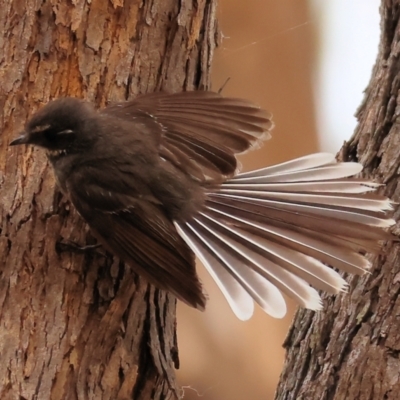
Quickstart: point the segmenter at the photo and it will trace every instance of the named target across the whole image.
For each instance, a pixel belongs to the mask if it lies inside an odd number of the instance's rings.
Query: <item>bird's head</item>
[[[10,143],[11,146],[22,144],[28,144],[40,146],[48,150],[50,154],[60,154],[78,150],[83,147],[89,138],[85,138],[85,126],[94,114],[95,110],[87,103],[75,98],[61,98],[49,103],[32,116],[25,126],[25,131]]]

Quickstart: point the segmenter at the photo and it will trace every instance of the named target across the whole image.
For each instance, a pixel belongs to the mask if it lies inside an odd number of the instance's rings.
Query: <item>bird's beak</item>
[[[12,141],[11,141],[9,145],[12,146],[23,144],[27,144],[29,140],[29,137],[27,133],[26,132],[22,132],[21,135]]]

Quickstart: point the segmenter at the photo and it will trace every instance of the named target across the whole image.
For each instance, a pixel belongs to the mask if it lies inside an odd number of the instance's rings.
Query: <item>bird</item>
[[[32,145],[44,148],[60,189],[70,200],[102,245],[157,288],[168,291],[180,300],[197,309],[204,310],[207,298],[196,270],[196,257],[202,262],[222,292],[235,315],[243,321],[251,318],[256,303],[268,314],[281,319],[288,309],[283,294],[295,300],[300,306],[313,310],[321,310],[320,290],[335,294],[348,290],[346,281],[336,270],[362,275],[372,266],[365,253],[381,254],[384,241],[394,239],[389,229],[395,222],[392,217],[394,202],[377,192],[381,184],[355,176],[363,170],[362,164],[354,162],[337,162],[333,154],[317,153],[248,172],[241,172],[237,155],[259,148],[270,136],[274,125],[271,114],[248,100],[226,97],[211,91],[185,91],[175,93],[157,92],[138,96],[132,100],[111,104],[101,109],[82,99],[63,97],[49,102],[29,119],[24,130],[10,145]]]

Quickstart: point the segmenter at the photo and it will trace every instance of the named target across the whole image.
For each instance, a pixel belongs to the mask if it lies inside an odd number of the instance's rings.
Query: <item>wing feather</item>
[[[149,199],[141,200],[128,195],[109,192],[93,184],[89,185],[82,182],[77,186],[76,181],[74,186],[68,186],[70,198],[80,214],[88,223],[94,233],[109,251],[123,260],[139,274],[158,287],[170,291],[178,298],[195,308],[204,309],[206,300],[195,270],[195,258],[193,253],[178,233],[173,223],[166,215],[159,204],[153,202]],[[78,190],[84,186],[86,190]]]
[[[132,101],[112,105],[106,108],[103,112],[129,121],[146,115],[154,121],[161,125],[163,133],[160,145],[160,154],[180,169],[197,180],[211,182],[219,182],[234,175],[238,166],[235,154],[244,152],[259,145],[270,136],[269,132],[273,126],[270,114],[248,101],[239,99],[225,98],[216,93],[201,91],[195,91],[172,94],[162,93],[154,93],[140,96]],[[197,163],[197,168],[193,169],[193,162]]]

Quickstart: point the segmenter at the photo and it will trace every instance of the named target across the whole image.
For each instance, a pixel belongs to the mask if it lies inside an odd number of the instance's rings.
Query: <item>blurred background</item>
[[[215,55],[212,82],[216,91],[230,78],[223,91],[223,95],[247,98],[273,112],[276,125],[272,139],[260,150],[242,157],[243,168],[247,170],[260,167],[321,150],[337,153],[346,138],[351,136],[356,124],[354,114],[362,99],[363,91],[367,85],[376,56],[379,38],[379,0],[219,0],[219,20],[222,42]],[[210,298],[206,312],[201,313],[180,303],[178,307],[178,335],[181,365],[178,375],[179,384],[183,387],[185,400],[267,400],[272,399],[283,363],[284,355],[282,345],[296,306],[291,302],[287,317],[282,320],[273,319],[258,309],[251,321],[241,322],[236,319],[214,283],[200,265],[200,274]]]

